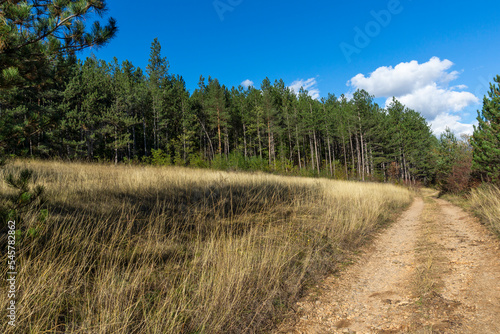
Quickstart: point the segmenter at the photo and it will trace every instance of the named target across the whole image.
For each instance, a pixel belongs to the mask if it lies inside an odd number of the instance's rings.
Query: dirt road
[[[396,223],[379,235],[371,246],[365,248],[358,260],[338,277],[329,277],[311,295],[296,304],[296,314],[279,328],[277,333],[500,333],[500,241],[494,237],[474,218],[449,202],[436,198],[428,192],[423,199],[418,197]]]

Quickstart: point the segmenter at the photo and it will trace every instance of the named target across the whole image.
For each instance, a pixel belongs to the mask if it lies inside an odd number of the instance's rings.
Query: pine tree
[[[322,100],[323,114],[320,114],[320,121],[324,127],[322,129],[324,138],[326,138],[326,143],[325,160],[328,164],[330,176],[333,176],[337,174],[336,167],[336,161],[337,156],[336,148],[334,144],[336,140],[337,128],[337,119],[339,115],[339,109],[340,103],[336,96],[332,94],[328,94],[328,98]]]
[[[157,38],[155,38],[151,45],[149,62],[147,66],[146,71],[149,77],[149,88],[151,96],[151,108],[153,116],[153,149],[160,149],[161,133],[162,132],[168,133],[168,124],[169,120],[165,112],[165,104],[163,98],[163,93],[168,83],[169,77],[168,73],[169,67],[169,63],[167,59],[161,55],[161,45]],[[168,143],[168,138],[165,138],[165,147]]]
[[[247,115],[248,111],[247,105],[245,102],[248,91],[243,88],[240,84],[237,88],[233,87],[230,93],[231,108],[230,113],[232,131],[231,132],[231,140],[238,153],[242,153],[244,162],[247,160],[248,152],[248,141],[247,139],[248,123]]]
[[[484,96],[482,112],[478,111],[478,127],[474,126],[474,132],[471,141],[473,148],[473,169],[481,175],[486,180],[496,182],[500,182],[500,77],[498,74],[494,79],[495,84],[490,84],[490,89],[487,96]]]
[[[207,108],[208,108],[207,95],[206,97],[207,88],[204,77],[200,76],[198,84],[198,88],[194,91],[189,100],[190,104],[191,113],[197,122],[199,131],[198,134],[199,142],[200,158],[210,160],[214,158],[215,154],[215,149],[209,131],[209,124]]]
[[[387,153],[386,159],[387,158],[384,172],[388,178],[399,178],[403,176],[403,162],[402,155],[404,147],[405,132],[404,125],[404,120],[405,106],[394,98],[387,108],[387,125],[386,123],[387,135],[385,145],[385,149]]]
[[[14,87],[10,89],[0,89],[0,149],[7,148],[10,154],[38,156],[48,157],[55,145],[54,141],[59,142],[58,132],[56,128],[57,123],[60,118],[60,106],[64,89],[75,67],[76,60],[70,57],[66,58],[58,57],[47,70],[44,80],[34,80],[31,85],[24,87]]]
[[[360,175],[363,182],[365,179],[365,175],[369,174],[369,162],[367,139],[367,132],[370,127],[370,122],[373,118],[373,96],[369,95],[369,93],[364,90],[358,90],[353,94],[354,114],[354,119],[356,126],[355,132],[356,136],[355,138],[358,164],[358,178]]]
[[[180,76],[170,78],[170,84],[165,91],[165,101],[167,114],[171,124],[170,129],[169,150],[174,158],[174,163],[179,165],[188,163],[189,155],[193,152],[195,143],[195,138],[197,131],[197,122],[196,117],[189,105],[189,96],[184,79]]]
[[[262,102],[262,95],[261,91],[253,87],[248,87],[247,103],[248,113],[244,115],[244,119],[248,124],[248,129],[247,134],[250,140],[249,147],[253,153],[254,156],[258,156],[261,163],[263,159],[263,142],[264,124]]]
[[[318,171],[317,168],[317,160],[315,154],[314,138],[313,134],[315,134],[316,128],[313,111],[313,99],[309,96],[308,91],[301,87],[298,94],[298,123],[300,123],[300,126],[298,126],[300,136],[303,140],[302,146],[304,150],[304,164],[307,165],[307,158],[309,155],[310,159],[311,170],[314,172]],[[309,152],[307,149],[307,143],[309,146]]]
[[[289,171],[293,168],[294,152],[293,141],[293,108],[292,106],[295,96],[289,87],[287,87],[282,79],[275,81],[274,88],[276,96],[277,94],[276,103],[278,111],[280,126],[275,126],[280,135],[280,148],[281,170],[284,171]]]
[[[266,77],[263,81],[261,85],[262,97],[262,106],[263,116],[265,124],[267,135],[268,157],[268,164],[274,168],[276,167],[275,140],[275,124],[278,122],[277,117],[278,115],[274,101],[275,99],[274,88],[271,84],[269,79]]]
[[[227,144],[224,144],[224,151],[223,150],[223,136],[227,135],[229,116],[227,108],[227,102],[228,94],[226,94],[226,87],[220,85],[218,79],[211,79],[209,76],[209,82],[206,88],[206,110],[209,116],[208,118],[211,126],[216,132],[216,141],[218,144],[216,153],[222,156],[222,152],[228,152]]]
[[[30,86],[36,79],[45,80],[50,61],[58,56],[71,54],[91,46],[98,47],[106,44],[117,32],[116,20],[109,18],[107,25],[103,27],[98,21],[94,22],[89,32],[85,30],[85,20],[94,13],[101,17],[107,9],[105,1],[75,0],[36,0],[20,1],[6,0],[0,2],[0,67],[2,71],[0,75],[0,88]]]
[[[128,160],[138,155],[140,136],[141,131],[140,127],[142,122],[139,121],[141,117],[141,109],[144,108],[144,101],[146,96],[141,89],[143,85],[144,80],[141,68],[135,68],[132,63],[127,60],[125,60],[115,73],[114,80],[116,81],[115,88],[116,98],[126,111],[126,116],[135,119],[132,125],[128,128],[131,143],[127,146],[128,150]]]
[[[119,154],[127,147],[128,155],[130,159],[130,146],[133,142],[129,129],[139,123],[131,112],[134,96],[132,92],[131,72],[133,67],[129,62],[124,62],[124,72],[119,65],[115,57],[112,66],[112,88],[113,101],[111,105],[102,115],[101,119],[104,125],[100,132],[106,137],[111,138],[112,142],[106,143],[107,149],[113,151],[114,161],[117,165],[119,158]]]
[[[353,100],[349,100],[342,94],[340,98],[340,102],[339,123],[338,127],[341,138],[344,155],[345,174],[348,179],[356,174],[356,167],[353,140],[354,133],[356,132],[355,121],[355,109],[354,105]]]
[[[404,153],[403,160],[407,176],[406,181],[414,181],[416,176],[420,179],[427,179],[431,174],[427,172],[429,169],[429,157],[433,143],[433,136],[430,127],[421,114],[406,107],[403,120],[403,128],[405,132],[404,137]]]
[[[463,191],[468,187],[471,170],[471,149],[467,135],[463,140],[459,140],[451,131],[448,127],[440,136],[438,144],[435,149],[435,157],[434,162],[436,165],[436,182],[437,184],[443,192],[450,192],[457,193]]]
[[[65,100],[69,110],[65,117],[73,133],[72,140],[67,142],[68,145],[75,144],[72,148],[76,156],[80,157],[84,156],[88,159],[92,159],[97,156],[105,158],[106,143],[103,136],[108,133],[102,129],[105,125],[104,116],[112,105],[114,98],[110,68],[106,62],[92,58],[87,58],[85,62],[81,67],[80,73],[74,77],[68,85],[65,92]],[[80,145],[80,144],[85,142],[85,152]]]

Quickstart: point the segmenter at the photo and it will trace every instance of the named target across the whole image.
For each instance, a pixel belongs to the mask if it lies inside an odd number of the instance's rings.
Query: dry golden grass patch
[[[473,189],[468,197],[468,203],[472,209],[490,229],[500,237],[500,189],[494,185],[480,187],[482,188]]]
[[[462,196],[448,194],[444,196],[445,199],[473,213],[480,218],[481,222],[485,224],[485,225],[500,238],[500,188],[491,184],[483,184],[482,186],[472,189],[469,194]]]
[[[375,229],[411,202],[411,193],[406,189],[384,184],[355,183],[320,179],[294,178],[263,174],[230,173],[196,169],[98,165],[54,162],[17,162],[8,166],[6,173],[28,167],[35,171],[37,183],[45,186],[50,210],[48,221],[39,227],[35,215],[25,217],[22,229],[35,226],[39,229],[38,237],[24,237],[19,243],[18,263],[19,306],[16,333],[234,333],[264,331],[270,328],[302,291],[305,285],[335,269],[345,250],[357,246]],[[8,300],[1,298],[0,303],[4,319]],[[14,332],[3,321],[0,330],[5,333]],[[1,193],[7,192],[6,185],[1,185]],[[5,251],[2,255],[2,263],[6,263]],[[4,280],[1,287],[4,294],[6,287]],[[7,270],[2,266],[4,277]]]

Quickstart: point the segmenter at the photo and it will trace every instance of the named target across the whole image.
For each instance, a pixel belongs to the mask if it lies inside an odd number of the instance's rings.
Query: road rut
[[[500,242],[479,222],[461,209],[428,193],[424,199],[416,198],[413,203],[392,226],[376,237],[373,243],[365,248],[357,261],[336,277],[329,277],[317,287],[315,292],[297,303],[295,315],[279,327],[276,333],[500,333]]]

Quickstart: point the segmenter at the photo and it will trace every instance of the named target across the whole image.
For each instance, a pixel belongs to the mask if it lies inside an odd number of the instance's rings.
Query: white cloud
[[[348,85],[365,90],[377,97],[383,97],[402,96],[436,82],[446,84],[458,78],[459,73],[455,71],[451,72],[446,71],[454,64],[446,59],[442,61],[438,57],[433,57],[426,63],[420,64],[416,61],[412,61],[407,63],[400,63],[393,68],[392,66],[387,67],[383,66],[377,69],[367,77],[362,74],[358,74],[349,81]]]
[[[461,111],[470,105],[477,103],[479,101],[476,96],[469,92],[460,92],[445,88],[441,88],[435,83],[430,83],[429,85],[415,90],[408,94],[396,97],[398,100],[405,105],[421,113],[425,117],[430,119],[445,112],[457,112]],[[386,104],[387,105],[392,101],[392,97],[387,99]]]
[[[312,97],[314,99],[319,99],[320,97],[320,92],[316,85],[317,85],[316,79],[314,78],[310,78],[306,80],[302,79],[300,79],[295,81],[288,87],[292,90],[297,94],[299,93],[301,87],[308,91],[308,95]]]
[[[443,113],[438,115],[434,120],[430,122],[432,130],[433,130],[434,134],[438,135],[443,132],[448,128],[453,132],[458,135],[465,134],[471,135],[473,132],[473,124],[468,124],[460,123],[461,117],[457,115],[451,115],[448,113]]]
[[[449,86],[449,83],[459,78],[459,72],[449,70],[454,64],[447,59],[443,60],[433,56],[428,62],[420,64],[416,61],[401,63],[393,67],[380,67],[368,75],[358,74],[346,83],[354,89],[364,89],[376,97],[387,97],[386,106],[392,101],[392,97],[396,97],[403,104],[419,112],[428,119],[432,121],[434,132],[438,134],[445,129],[447,124],[455,133],[472,133],[472,124],[459,123],[461,116],[456,114],[462,111],[469,106],[479,103],[479,99],[473,94],[464,90],[468,87],[464,85]]]
[[[241,83],[241,87],[242,86],[246,89],[251,86],[254,86],[254,82],[248,79],[247,79]]]

